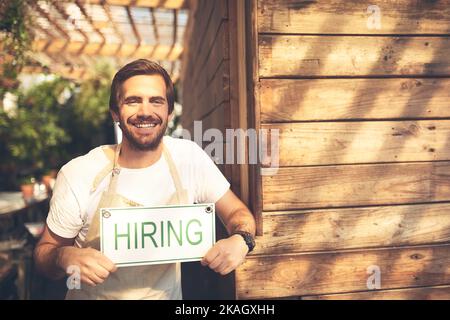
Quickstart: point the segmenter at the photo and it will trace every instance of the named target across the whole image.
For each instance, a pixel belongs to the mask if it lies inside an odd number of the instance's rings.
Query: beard
[[[152,151],[157,149],[160,144],[165,133],[167,128],[168,122],[166,121],[159,120],[155,128],[155,132],[150,136],[143,136],[133,132],[134,124],[150,121],[150,122],[155,118],[139,118],[133,121],[120,118],[119,125],[122,131],[124,137],[133,149],[141,151]]]

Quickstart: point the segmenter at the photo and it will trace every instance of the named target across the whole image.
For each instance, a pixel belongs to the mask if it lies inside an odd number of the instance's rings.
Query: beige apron
[[[181,299],[181,278],[180,263],[128,267],[122,267],[108,277],[105,282],[94,287],[82,284],[80,289],[73,289],[68,291],[65,299]],[[99,184],[107,175],[112,174],[109,186],[102,194],[87,234],[83,247],[90,247],[100,250],[100,237],[99,232],[100,208],[143,206],[116,193],[118,178],[120,171],[118,161],[121,145],[114,146],[106,146],[102,148],[110,163],[95,177],[91,192],[95,191]],[[175,186],[176,191],[166,204],[188,204],[187,190],[183,189],[177,170],[169,152],[163,144],[163,155],[168,165],[171,176]]]

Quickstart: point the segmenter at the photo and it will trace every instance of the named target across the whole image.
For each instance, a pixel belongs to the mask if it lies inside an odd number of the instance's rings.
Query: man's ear
[[[175,115],[175,112],[173,111],[169,114],[168,118],[168,122],[172,121]]]
[[[119,122],[119,117],[114,111],[110,110],[110,113],[112,118],[114,122]]]

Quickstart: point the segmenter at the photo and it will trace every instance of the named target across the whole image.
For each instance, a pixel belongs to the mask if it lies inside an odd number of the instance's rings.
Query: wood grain
[[[440,160],[450,160],[450,149],[448,143],[450,139],[450,120],[434,120],[432,121],[386,121],[364,122],[328,122],[268,124],[262,125],[262,129],[278,130],[279,134],[278,143],[279,166],[323,165],[389,162],[431,161]]]
[[[401,204],[442,201],[450,201],[450,162],[444,162],[418,163],[382,164],[333,166],[313,167],[295,167],[279,168],[277,173],[271,176],[263,176],[263,210],[267,211],[314,208]]]
[[[440,1],[423,1],[405,0],[395,1],[383,0],[375,2],[355,0],[339,1],[335,0],[327,1],[270,0],[258,0],[258,32],[290,33],[333,34],[448,34],[450,26],[450,1],[446,0]],[[375,4],[380,8],[380,23],[378,28],[368,20],[377,15],[368,7]]]
[[[337,294],[328,295],[308,296],[301,297],[302,300],[446,300],[450,299],[450,286],[446,285],[442,286],[437,286],[413,288],[386,290],[376,290],[360,292]]]
[[[381,278],[381,289],[394,289],[408,287],[444,285],[450,283],[450,245],[440,245],[438,246],[368,250],[351,252],[334,252],[288,255],[281,255],[249,258],[236,272],[236,288],[238,299],[253,299],[339,293],[340,292],[363,291],[368,290],[367,281],[374,271],[368,272],[368,268],[372,266],[379,266]]]
[[[264,231],[263,235],[257,238],[257,245],[251,255],[260,255],[332,250],[378,247],[415,245],[450,242],[450,220],[448,216],[450,209],[450,203],[439,204],[389,206],[342,209],[308,210],[264,213],[263,217]]]
[[[336,76],[419,76],[423,75],[434,76],[450,76],[450,37],[387,37],[375,36],[371,37],[357,36],[329,36],[259,35],[259,65],[261,77],[295,77]]]
[[[450,80],[442,78],[420,79],[284,79],[262,79],[260,85],[261,119],[264,123],[275,122],[350,119],[389,119],[450,117]]]

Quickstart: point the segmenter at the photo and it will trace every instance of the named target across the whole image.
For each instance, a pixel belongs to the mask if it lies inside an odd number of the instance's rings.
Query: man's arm
[[[254,218],[252,214],[243,202],[229,189],[216,203],[216,211],[224,224],[230,236],[226,239],[219,240],[207,253],[201,262],[203,266],[208,266],[215,271],[223,275],[225,275],[236,269],[243,262],[248,251],[248,247],[241,235],[232,234],[237,231],[245,231],[251,233],[254,237],[256,228]]]
[[[37,269],[39,271],[51,279],[58,279],[64,276],[69,266],[77,266],[81,273],[81,281],[92,286],[103,282],[108,277],[110,273],[117,270],[116,266],[105,256],[97,250],[90,248],[81,249],[73,246],[74,242],[74,238],[64,238],[59,236],[54,233],[46,226],[42,236],[35,249],[34,253],[34,257]]]

